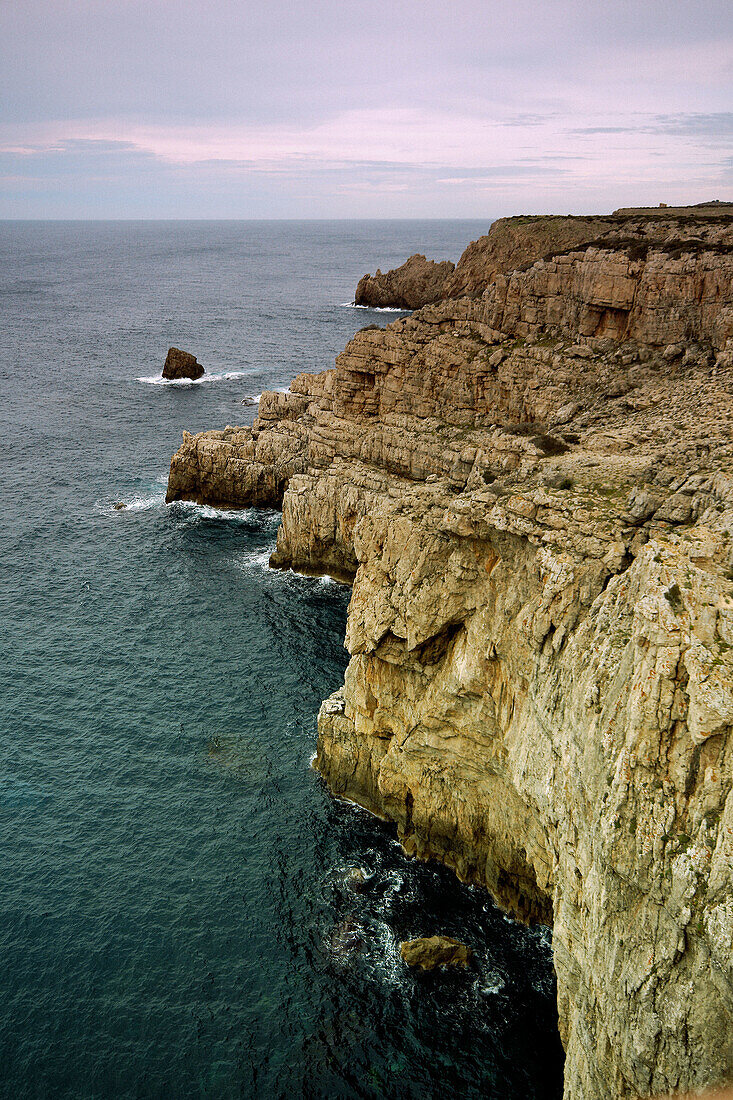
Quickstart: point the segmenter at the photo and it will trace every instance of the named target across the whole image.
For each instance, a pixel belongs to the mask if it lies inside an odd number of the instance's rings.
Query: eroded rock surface
[[[205,372],[203,367],[194,355],[171,346],[168,351],[162,374],[162,377],[169,380],[183,379],[198,380]]]
[[[172,463],[168,497],[283,507],[274,565],[340,576],[353,582],[346,641],[351,657],[344,684],[320,709],[317,766],[333,790],[394,821],[408,853],[443,860],[465,881],[484,884],[512,914],[552,924],[568,1100],[647,1096],[715,1085],[733,1078],[733,298],[732,219],[722,216],[695,222],[697,240],[680,246],[680,220],[667,240],[622,240],[567,249],[495,278],[479,296],[443,300],[383,329],[359,332],[329,371],[295,378],[289,393],[264,395],[254,426],[188,436]]]
[[[380,308],[387,307],[413,310],[444,297],[443,290],[447,276],[454,271],[454,265],[450,261],[436,262],[428,261],[424,255],[413,254],[403,265],[384,274],[378,269],[374,276],[367,274],[358,283],[355,295],[355,304]]]
[[[591,244],[600,245],[619,243],[638,254],[652,245],[671,251],[687,243],[694,249],[705,243],[731,246],[730,221],[733,203],[708,206],[659,210],[622,210],[608,216],[552,216],[503,218],[494,222],[486,235],[469,244],[454,268],[449,262],[434,264],[421,255],[412,256],[400,267],[374,276],[366,275],[358,283],[355,304],[413,309],[447,298],[480,296],[496,277],[528,266],[539,260]]]
[[[406,965],[426,971],[431,971],[439,967],[450,967],[467,968],[471,954],[471,949],[466,945],[450,937],[439,935],[401,942],[400,947],[401,956]]]

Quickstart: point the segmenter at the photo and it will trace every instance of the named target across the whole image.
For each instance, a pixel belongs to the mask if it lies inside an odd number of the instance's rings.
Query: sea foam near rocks
[[[197,379],[182,378],[174,379],[167,379],[158,374],[150,376],[141,376],[134,379],[138,382],[151,385],[161,386],[186,387],[221,381],[229,381],[246,376],[248,372],[244,371],[228,371],[214,374],[206,374]]]

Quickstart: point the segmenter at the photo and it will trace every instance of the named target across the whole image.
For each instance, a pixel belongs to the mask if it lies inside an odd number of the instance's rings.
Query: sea
[[[168,465],[183,432],[251,423],[261,391],[285,388],[298,372],[328,369],[349,338],[365,324],[387,325],[397,314],[352,307],[354,289],[361,274],[398,265],[412,252],[456,260],[467,243],[487,231],[489,221],[0,222],[0,438],[2,446],[0,637],[0,1096],[10,1098],[370,1098],[548,1098],[562,1095],[563,1054],[558,1036],[550,931],[509,921],[482,889],[462,886],[446,868],[405,857],[390,826],[331,796],[312,767],[319,702],[341,683],[348,658],[343,645],[349,589],[333,581],[268,570],[279,515],[269,510],[228,511],[164,501]],[[414,974],[399,959],[401,939],[446,933],[471,944],[475,957],[466,972]],[[196,354],[207,373],[198,383],[163,384],[160,371],[171,344]],[[352,889],[355,868],[368,880],[361,892]]]

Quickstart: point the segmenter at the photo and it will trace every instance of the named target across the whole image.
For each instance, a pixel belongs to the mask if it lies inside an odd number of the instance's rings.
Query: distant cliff
[[[561,1034],[566,1050],[566,1096],[571,1100],[655,1095],[733,1080],[733,229],[733,216],[667,213],[590,219],[507,219],[468,251],[448,278],[463,290],[386,327],[359,332],[329,371],[296,377],[288,394],[264,394],[254,426],[186,436],[171,465],[168,498],[283,507],[273,565],[338,576],[353,583],[346,640],[351,657],[344,685],[320,708],[317,766],[333,790],[393,821],[408,853],[447,862],[462,879],[484,885],[515,916],[552,923]]]
[[[555,216],[506,218],[495,221],[487,234],[468,245],[455,267],[448,261],[437,264],[420,255],[413,255],[400,267],[387,272],[363,276],[356,289],[355,304],[376,307],[395,307],[410,310],[448,298],[481,295],[498,274],[506,274],[556,254],[591,244],[648,241],[669,246],[686,240],[699,244],[700,240],[714,242],[729,239],[729,219],[733,214],[733,204],[718,203],[688,208],[643,210],[620,210],[609,216]]]

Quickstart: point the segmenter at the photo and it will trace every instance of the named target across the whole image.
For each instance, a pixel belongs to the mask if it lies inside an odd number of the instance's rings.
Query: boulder
[[[180,379],[198,380],[204,373],[204,369],[195,356],[172,346],[168,351],[162,374],[163,378],[171,380]]]
[[[367,875],[362,868],[358,867],[348,868],[345,877],[345,884],[350,891],[357,893],[363,893],[367,888],[373,877],[372,875]]]
[[[438,935],[401,942],[400,947],[401,957],[410,967],[418,967],[423,970],[430,971],[440,966],[446,966],[466,968],[472,952],[470,947],[450,937]]]

